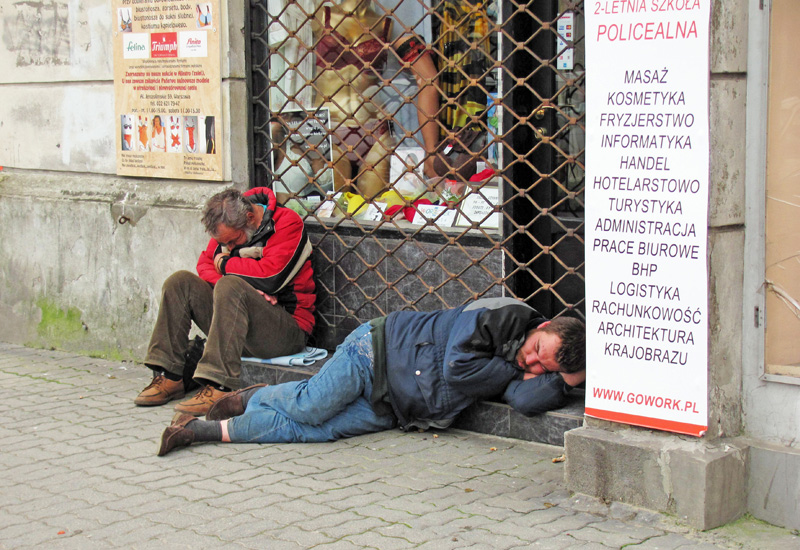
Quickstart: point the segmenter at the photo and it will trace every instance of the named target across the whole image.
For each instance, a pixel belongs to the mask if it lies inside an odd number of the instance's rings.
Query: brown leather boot
[[[139,406],[153,406],[162,405],[174,399],[182,398],[185,394],[183,380],[174,381],[170,380],[163,375],[156,375],[148,386],[141,391],[139,395],[135,398],[134,403]]]
[[[210,408],[206,414],[206,420],[212,420],[216,421],[228,419],[243,414],[245,410],[245,406],[242,402],[241,395],[242,393],[253,389],[267,386],[267,384],[257,384],[227,394],[215,402]]]
[[[194,433],[185,426],[190,422],[197,419],[193,416],[188,414],[176,413],[170,425],[165,430],[162,435],[158,451],[156,456],[163,456],[176,448],[190,445],[194,440]]]
[[[195,396],[176,405],[175,410],[179,412],[196,416],[202,416],[206,414],[213,404],[225,396],[232,392],[226,392],[216,389],[209,385],[205,385],[199,390]]]

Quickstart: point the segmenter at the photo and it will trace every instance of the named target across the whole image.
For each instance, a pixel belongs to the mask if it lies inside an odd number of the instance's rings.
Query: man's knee
[[[195,274],[186,270],[181,270],[172,274],[165,280],[162,288],[165,290],[179,288],[189,284],[193,284],[199,277]]]
[[[214,287],[214,296],[218,299],[231,297],[236,294],[240,294],[249,288],[252,288],[248,283],[241,278],[233,275],[227,275],[218,280]]]

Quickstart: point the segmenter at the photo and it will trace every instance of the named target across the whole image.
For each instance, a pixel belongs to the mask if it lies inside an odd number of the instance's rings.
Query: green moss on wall
[[[30,347],[65,350],[93,357],[116,361],[124,361],[135,360],[138,356],[130,349],[124,349],[104,345],[104,342],[91,338],[89,334],[89,328],[82,319],[82,312],[77,308],[72,307],[64,309],[50,299],[41,298],[36,301],[36,305],[41,311],[41,320],[36,328],[38,337],[33,341],[24,342],[24,345]]]
[[[88,329],[81,319],[82,314],[80,310],[76,308],[63,309],[53,302],[45,298],[41,298],[35,303],[41,311],[41,320],[37,327],[38,345],[48,347],[62,348],[65,343],[73,343],[85,338]]]

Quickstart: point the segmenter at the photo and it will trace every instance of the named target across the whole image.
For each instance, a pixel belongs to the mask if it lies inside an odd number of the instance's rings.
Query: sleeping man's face
[[[517,363],[525,372],[536,375],[544,374],[548,372],[556,372],[560,371],[560,366],[555,358],[561,346],[561,338],[556,334],[537,329],[532,332],[528,336],[517,354]]]

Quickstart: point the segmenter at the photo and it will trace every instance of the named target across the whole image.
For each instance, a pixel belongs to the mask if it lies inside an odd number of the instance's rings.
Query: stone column
[[[566,480],[569,490],[605,499],[620,501],[676,515],[694,528],[710,529],[735,519],[746,511],[746,495],[748,444],[737,438],[742,432],[741,357],[742,325],[742,286],[744,254],[745,112],[747,58],[748,4],[743,0],[712,3],[711,26],[710,122],[711,126],[708,274],[709,300],[708,400],[709,404],[708,433],[700,438],[659,432],[587,418],[584,427],[568,432],[565,438],[567,461]]]

